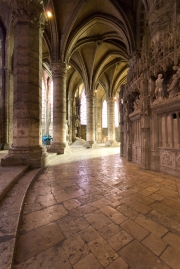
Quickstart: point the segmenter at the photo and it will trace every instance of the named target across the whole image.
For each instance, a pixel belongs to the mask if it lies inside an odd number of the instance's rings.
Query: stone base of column
[[[119,147],[120,145],[120,143],[115,140],[109,140],[105,143],[105,147]]]
[[[86,141],[84,145],[82,146],[88,148],[92,148],[92,147],[94,143],[94,141]]]
[[[25,165],[29,165],[33,168],[37,168],[42,166],[42,147],[38,146],[34,146],[36,147],[13,147],[9,149],[8,154],[8,155],[1,159],[1,166],[12,166]]]
[[[95,141],[93,145],[92,144],[92,148],[99,148],[99,146],[96,141]]]
[[[63,143],[59,143],[53,142],[52,143],[48,149],[47,148],[47,152],[52,153],[63,154],[71,152],[71,150],[68,144]]]
[[[3,147],[4,150],[10,150],[8,149],[12,146],[8,143],[5,143]]]

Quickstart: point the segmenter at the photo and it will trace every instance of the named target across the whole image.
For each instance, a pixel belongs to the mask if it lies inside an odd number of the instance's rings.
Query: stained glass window
[[[108,101],[104,100],[102,110],[102,128],[107,128],[107,102]]]
[[[81,97],[81,101],[80,116],[80,121],[82,125],[86,125],[87,124],[86,109],[86,100],[85,91],[83,90]]]

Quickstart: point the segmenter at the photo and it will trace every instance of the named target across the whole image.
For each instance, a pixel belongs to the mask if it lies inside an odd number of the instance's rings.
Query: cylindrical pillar
[[[73,98],[69,98],[68,107],[68,117],[69,133],[69,140],[70,144],[72,143],[73,139]]]
[[[34,167],[40,167],[42,159],[41,134],[41,99],[42,65],[42,31],[40,25],[40,16],[42,12],[42,6],[38,1],[34,0],[28,2],[24,0],[24,2],[16,0],[17,4],[17,8],[13,13],[15,18],[14,25],[14,88],[13,111],[13,143],[12,148],[10,148],[7,156],[1,160],[1,165],[20,165],[25,164]]]
[[[90,90],[88,91],[86,91],[86,113],[87,117],[86,134],[86,147],[92,147],[93,143],[94,145],[95,137],[95,131],[94,114],[94,92]]]
[[[98,102],[96,102],[96,142],[98,143],[102,143],[102,103]]]
[[[107,101],[107,108],[108,114],[107,112],[108,120],[108,142],[105,144],[108,146],[116,146],[117,144],[117,142],[115,140],[115,119],[114,102],[114,98],[109,98]]]
[[[3,69],[5,70],[5,114],[6,112],[5,120],[5,140],[4,149],[7,150],[12,145],[13,141],[13,94],[11,82],[11,71],[7,68]]]
[[[66,64],[57,62],[58,63],[52,63],[52,67],[53,87],[53,141],[51,145],[47,151],[50,152],[58,153],[59,154],[63,154],[65,150],[66,144],[66,75],[67,73]]]

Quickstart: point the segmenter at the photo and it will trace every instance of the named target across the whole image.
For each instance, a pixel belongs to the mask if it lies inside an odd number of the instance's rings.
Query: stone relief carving
[[[162,170],[168,167],[175,169],[175,165],[179,172],[180,167],[180,155],[179,151],[175,154],[174,150],[170,151],[170,147],[176,149],[177,143],[172,133],[177,132],[177,126],[179,126],[180,100],[180,13],[180,1],[178,0],[175,5],[175,0],[170,1],[166,0],[157,0],[147,17],[149,29],[146,29],[142,42],[142,46],[139,50],[139,52],[135,51],[131,54],[129,62],[129,69],[125,91],[123,97],[123,101],[120,107],[123,120],[126,122],[123,132],[122,148],[129,144],[131,148],[133,158],[137,157],[137,149],[130,145],[127,141],[133,139],[133,135],[131,132],[131,123],[138,118],[140,119],[140,133],[148,137],[148,132],[151,132],[148,139],[149,145],[149,149],[147,146],[147,151],[151,148],[154,157],[155,155],[158,164],[151,160],[152,167],[161,166]],[[168,138],[162,140],[161,134],[165,132],[161,125],[159,118],[160,114],[165,115],[168,110],[171,114],[166,121],[165,125],[173,130],[167,132]],[[135,113],[131,113],[131,105],[134,109]],[[128,107],[124,106],[128,99]],[[175,113],[178,118],[173,118]],[[133,128],[133,132],[138,131]],[[147,79],[149,84],[146,85]],[[161,149],[157,148],[161,145]]]
[[[179,66],[174,66],[174,68],[172,69],[177,70],[175,74],[173,75],[171,84],[170,85],[167,90],[169,95],[169,98],[172,98],[180,94],[180,66],[178,67]]]
[[[180,154],[179,154],[176,159],[177,166],[180,168]]]
[[[163,153],[162,151],[161,158],[161,164],[167,166],[172,166],[173,159],[172,156],[172,152],[164,151]]]

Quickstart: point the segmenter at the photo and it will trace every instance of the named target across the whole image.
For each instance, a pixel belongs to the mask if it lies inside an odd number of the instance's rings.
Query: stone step
[[[11,187],[4,197],[0,202],[0,269],[11,269],[13,264],[13,260],[15,249],[16,241],[18,234],[18,230],[22,212],[27,193],[32,183],[40,173],[42,169],[33,169],[28,171],[26,166],[26,171],[18,180],[16,177],[16,182],[12,180]],[[15,166],[14,168],[15,172],[14,173],[17,177],[17,170]],[[13,182],[15,184],[12,186]]]
[[[0,202],[6,194],[14,183],[29,169],[29,166],[25,166],[25,165],[23,166],[16,166],[4,167],[0,166]]]

